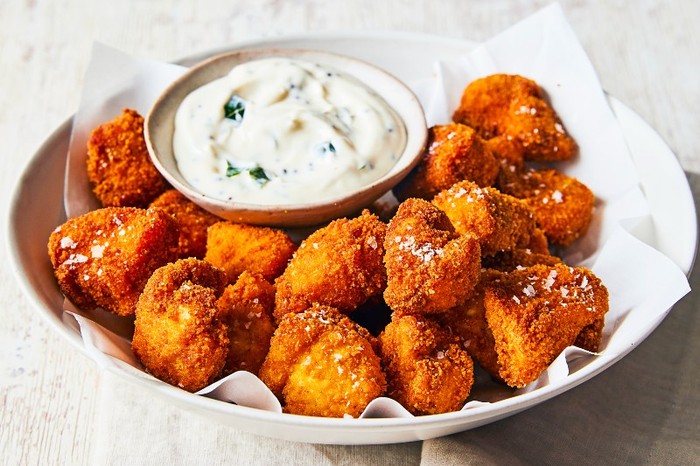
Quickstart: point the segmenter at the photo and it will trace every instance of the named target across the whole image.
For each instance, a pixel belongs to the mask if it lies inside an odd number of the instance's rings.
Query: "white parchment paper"
[[[639,185],[626,142],[590,62],[558,6],[554,3],[455,60],[435,62],[434,80],[411,83],[425,109],[429,125],[449,122],[465,86],[473,79],[495,73],[519,74],[535,80],[544,88],[568,131],[580,145],[580,157],[556,167],[582,181],[593,190],[597,198],[593,223],[588,234],[565,252],[564,259],[571,265],[587,265],[604,281],[610,293],[610,311],[607,316],[600,353],[594,354],[575,347],[567,348],[537,380],[520,390],[515,390],[493,383],[480,372],[464,411],[547,387],[564,385],[572,374],[597,359],[614,360],[643,338],[661,321],[673,304],[690,290],[685,275],[670,259],[634,236],[635,227],[649,218],[649,208]],[[94,49],[92,61],[87,74],[81,107],[75,117],[66,177],[65,203],[68,216],[75,216],[97,207],[85,175],[85,143],[92,128],[117,116],[123,107],[135,108],[145,115],[158,93],[184,71],[178,66],[132,58],[116,50],[97,44]],[[102,366],[118,366],[155,383],[161,383],[143,371],[130,349],[129,328],[98,311],[83,312],[66,304],[65,320],[81,333],[88,353]],[[253,374],[238,372],[198,392],[202,396],[281,413],[280,404],[268,389]],[[361,417],[411,417],[410,413],[393,400],[380,397],[368,406]]]

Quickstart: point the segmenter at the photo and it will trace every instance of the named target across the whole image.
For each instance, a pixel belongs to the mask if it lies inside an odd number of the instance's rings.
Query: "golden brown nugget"
[[[178,227],[174,220],[162,210],[124,207],[110,207],[96,210],[68,220],[52,232],[48,244],[48,251],[56,278],[63,294],[79,308],[86,309],[100,307],[118,315],[125,316],[134,314],[136,303],[148,279],[156,269],[176,259],[175,251],[178,235]]]
[[[472,360],[460,346],[458,340],[443,330],[435,323],[422,316],[402,316],[394,319],[379,337],[381,356],[387,379],[387,395],[402,404],[407,410],[416,415],[436,414],[459,410],[464,404],[470,392],[474,381]]]
[[[515,249],[511,251],[501,252],[494,255],[482,258],[482,266],[500,271],[509,272],[517,269],[530,267],[538,264],[553,265],[564,262],[559,257],[549,254],[535,253],[528,249]]]
[[[566,347],[572,345],[583,328],[604,316],[608,309],[608,292],[604,285],[590,270],[583,268],[572,268],[562,264],[552,266],[538,265],[526,269],[513,271],[504,278],[487,286],[484,299],[485,314],[489,327],[493,332],[500,370],[499,375],[511,387],[522,387],[536,379]]]
[[[573,345],[582,348],[591,352],[598,352],[602,341],[602,333],[605,322],[605,317],[600,317],[590,324],[584,327],[578,335]]]
[[[544,232],[549,242],[555,245],[566,247],[586,233],[592,218],[595,200],[594,195],[590,189],[578,180],[551,169],[526,169],[521,171],[507,172],[502,172],[499,178],[499,185],[502,191],[525,201],[534,213],[537,224]]]
[[[464,90],[459,107],[453,115],[453,120],[475,128],[484,139],[488,140],[489,148],[502,158],[520,165],[519,160],[543,162],[565,160],[575,155],[578,149],[577,144],[566,132],[559,117],[546,99],[543,91],[537,83],[529,79],[516,75],[496,74],[473,81]]]
[[[387,226],[374,215],[365,210],[360,216],[352,219],[345,218],[336,220],[312,233],[300,246],[284,272],[276,281],[277,292],[276,297],[275,316],[278,321],[288,312],[302,312],[314,303],[331,306],[347,314],[353,311],[369,299],[382,293],[386,285],[386,273],[383,263],[384,249],[383,244]]]
[[[202,260],[206,254],[207,236],[207,230],[209,226],[222,220],[221,219],[198,206],[175,189],[169,189],[151,203],[151,207],[158,207],[170,214],[176,221],[179,227],[178,258],[195,257]]]
[[[489,284],[502,278],[504,273],[490,269],[483,269],[480,279],[471,298],[464,303],[435,316],[435,320],[446,330],[457,337],[468,354],[487,372],[496,380],[502,380],[499,374],[500,368],[495,347],[495,342],[493,334],[485,318],[484,299],[485,289]]]
[[[262,364],[269,350],[270,340],[275,329],[273,315],[275,290],[273,285],[266,281],[262,276],[245,271],[239,277],[235,284],[229,285],[217,302],[220,319],[227,324],[230,348],[224,369],[224,376],[239,370],[244,370],[257,375]]]
[[[386,302],[396,314],[430,314],[445,311],[469,298],[479,278],[481,266],[481,253],[478,240],[471,236],[457,234],[445,213],[425,200],[410,198],[401,204],[396,215],[389,224],[384,245],[385,252],[384,261],[387,273],[387,286],[383,296]]]
[[[283,403],[285,412],[312,416],[341,417],[347,416],[358,417],[370,401],[382,395],[387,387],[379,357],[375,354],[376,339],[366,330],[335,309],[327,306],[314,306],[304,312],[285,314],[271,339],[270,350],[260,370],[260,378]]]
[[[525,202],[500,192],[495,188],[482,188],[469,181],[463,181],[436,195],[432,203],[446,213],[458,233],[462,235],[471,235],[479,240],[482,255],[487,256],[502,251],[508,251],[528,244],[535,229],[535,222],[533,214]]]
[[[267,280],[272,282],[283,272],[297,247],[285,232],[278,229],[234,223],[229,221],[222,221],[208,227],[206,261],[226,271],[229,278],[229,283],[235,283],[241,273],[245,271],[261,275]]]
[[[94,193],[103,206],[122,206],[145,207],[170,186],[158,171],[150,159],[143,134],[144,119],[136,110],[124,109],[122,114],[111,121],[100,125],[91,132],[87,145],[87,175],[93,187]]]
[[[203,261],[193,258],[188,258],[163,266],[153,273],[139,299],[136,311],[135,330],[131,349],[149,373],[166,382],[192,392],[207,386],[219,377],[224,366],[229,347],[226,325],[218,316],[216,302],[226,286],[226,276],[224,272]]]
[[[483,187],[492,185],[495,181],[499,170],[499,165],[491,152],[472,128],[458,123],[434,126],[429,129],[428,146],[420,162],[409,175],[396,186],[393,191],[396,197],[401,201],[411,197],[429,199],[433,198],[436,194],[458,182],[467,179]]]

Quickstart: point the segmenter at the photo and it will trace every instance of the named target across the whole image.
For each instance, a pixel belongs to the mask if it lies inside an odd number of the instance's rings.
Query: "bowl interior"
[[[218,55],[193,67],[164,91],[151,108],[145,123],[145,135],[151,157],[155,165],[171,184],[194,202],[217,215],[233,221],[252,224],[291,227],[315,225],[353,213],[368,205],[393,187],[417,164],[425,147],[427,136],[427,128],[422,106],[411,90],[401,81],[379,68],[359,60],[336,54],[304,49],[264,49],[260,50],[244,50]],[[175,115],[180,104],[190,92],[229,73],[232,68],[239,64],[268,57],[294,58],[318,63],[338,70],[359,80],[379,94],[396,113],[403,122],[406,132],[406,144],[399,159],[389,172],[374,182],[351,193],[322,201],[302,204],[266,205],[219,200],[201,193],[190,185],[180,173],[173,152],[173,139]]]

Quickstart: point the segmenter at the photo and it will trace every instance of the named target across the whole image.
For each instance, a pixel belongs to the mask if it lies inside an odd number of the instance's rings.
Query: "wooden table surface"
[[[16,180],[35,151],[48,135],[78,108],[81,88],[93,41],[103,42],[133,55],[167,61],[245,40],[321,31],[392,30],[429,33],[478,41],[488,38],[549,3],[545,1],[500,0],[488,1],[430,0],[261,1],[219,0],[198,3],[175,0],[144,1],[67,0],[60,2],[20,0],[0,2],[0,122],[3,238],[6,230],[8,205]],[[123,381],[101,371],[94,362],[82,356],[50,328],[22,294],[5,259],[0,270],[0,464],[218,464],[225,462],[236,464],[408,464],[431,463],[429,442],[373,447],[301,445],[259,437],[215,424],[143,393]],[[700,128],[700,34],[696,22],[700,14],[700,2],[689,0],[664,1],[568,0],[560,2],[570,23],[597,70],[604,88],[647,120],[672,147],[695,189],[700,171],[698,135]],[[620,460],[639,458],[650,463],[681,458],[674,449],[689,447],[671,441],[655,443],[637,457],[633,451]],[[503,456],[488,454],[489,461],[499,458],[523,461],[505,440]],[[497,436],[500,428],[513,433],[510,419],[488,428]],[[563,462],[579,462],[586,457],[573,448]],[[691,443],[700,444],[697,430],[689,430]],[[540,458],[560,463],[543,448]],[[696,296],[685,297],[684,306],[694,306]],[[669,404],[688,403],[686,399],[668,399]]]

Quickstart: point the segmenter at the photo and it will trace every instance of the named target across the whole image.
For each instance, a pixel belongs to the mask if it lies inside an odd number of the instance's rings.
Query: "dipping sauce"
[[[396,164],[406,144],[406,132],[403,122],[382,98],[355,78],[311,62],[284,58],[267,58],[237,65],[227,76],[211,82],[193,91],[183,100],[176,114],[173,148],[179,170],[188,183],[204,194],[217,199],[266,205],[315,202],[349,193],[382,177]]]

